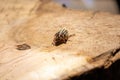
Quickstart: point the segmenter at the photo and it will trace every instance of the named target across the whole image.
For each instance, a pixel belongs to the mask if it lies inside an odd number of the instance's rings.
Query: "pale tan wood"
[[[78,11],[74,10],[65,9],[54,3],[49,1],[45,4],[43,6],[42,2],[35,0],[37,1],[26,0],[28,1],[20,0],[3,0],[5,1],[0,0],[0,4],[2,4],[0,8],[1,13],[0,16],[0,80],[55,80],[59,80],[67,78],[79,74],[79,75],[85,72],[95,68],[98,67],[105,66],[104,63],[108,64],[109,67],[109,61],[112,60],[114,61],[119,59],[120,58],[119,54],[120,38],[120,16],[107,13],[97,12]],[[70,35],[75,34],[75,36],[70,37],[66,44],[63,44],[57,47],[52,45],[54,34],[63,28],[66,28],[68,31]],[[23,44],[24,43],[30,46],[31,48],[27,50],[17,50],[17,45]],[[117,54],[118,55],[113,55],[113,54]]]

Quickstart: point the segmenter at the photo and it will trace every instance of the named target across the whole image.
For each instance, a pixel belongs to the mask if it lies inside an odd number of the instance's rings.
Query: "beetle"
[[[60,30],[54,35],[53,43],[52,44],[56,46],[60,46],[59,45],[64,43],[65,44],[68,40],[69,37],[68,30],[67,30],[64,28]]]

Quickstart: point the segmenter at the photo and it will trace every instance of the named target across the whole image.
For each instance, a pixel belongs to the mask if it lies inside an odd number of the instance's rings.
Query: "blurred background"
[[[65,7],[74,9],[85,10],[100,11],[108,12],[118,14],[120,13],[120,0],[53,0],[56,2],[64,6]]]

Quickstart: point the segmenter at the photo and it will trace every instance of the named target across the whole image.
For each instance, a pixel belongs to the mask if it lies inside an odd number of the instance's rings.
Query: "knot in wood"
[[[24,43],[24,44],[17,45],[17,50],[26,50],[31,48],[29,45]]]

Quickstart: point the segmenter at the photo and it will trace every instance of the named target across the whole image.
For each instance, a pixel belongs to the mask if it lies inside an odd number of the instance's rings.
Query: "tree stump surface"
[[[44,0],[33,0],[35,1],[27,0],[4,0],[0,0],[0,80],[57,80],[68,79],[68,78],[76,75],[80,75],[88,71],[98,67],[102,67],[107,68],[113,63],[117,60],[120,59],[120,16],[108,13],[102,12],[82,11],[67,9],[60,6],[48,0],[42,1]],[[54,38],[55,33],[64,28],[67,30],[69,35],[75,35],[70,37],[69,37],[67,42],[58,46],[54,46],[52,43]]]

